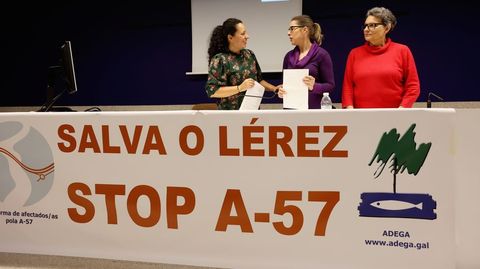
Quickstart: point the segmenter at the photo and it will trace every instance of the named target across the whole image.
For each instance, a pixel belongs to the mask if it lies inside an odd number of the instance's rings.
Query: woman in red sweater
[[[376,7],[371,9],[367,12],[363,30],[364,37],[366,41],[364,45],[355,48],[350,51],[347,61],[344,77],[342,92],[342,107],[347,108],[411,108],[420,94],[420,85],[414,58],[409,48],[405,45],[394,42],[386,35],[392,31],[396,24],[396,19],[391,11],[383,7]]]

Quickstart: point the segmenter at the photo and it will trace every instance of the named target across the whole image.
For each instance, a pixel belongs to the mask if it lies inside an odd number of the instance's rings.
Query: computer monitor
[[[71,41],[65,41],[63,45],[61,46],[62,54],[62,67],[64,71],[66,86],[66,90],[67,90],[69,94],[75,93],[77,91],[77,87],[75,73],[71,43]]]
[[[61,44],[60,49],[59,64],[54,66],[50,66],[48,70],[47,95],[45,104],[38,110],[42,112],[51,111],[74,111],[68,107],[53,107],[53,104],[66,92],[70,94],[77,92],[77,87],[74,64],[71,41],[65,41]]]

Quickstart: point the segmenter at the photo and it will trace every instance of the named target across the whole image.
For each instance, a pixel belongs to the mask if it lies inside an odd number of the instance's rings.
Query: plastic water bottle
[[[321,109],[332,109],[332,102],[328,92],[324,92],[321,101]]]

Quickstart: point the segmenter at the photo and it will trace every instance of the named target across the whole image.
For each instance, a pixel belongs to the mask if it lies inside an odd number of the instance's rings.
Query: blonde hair
[[[312,43],[315,42],[319,44],[320,46],[324,37],[322,33],[321,27],[318,23],[314,23],[310,16],[306,15],[300,15],[292,18],[291,21],[297,21],[299,25],[307,27],[309,31],[309,38]]]

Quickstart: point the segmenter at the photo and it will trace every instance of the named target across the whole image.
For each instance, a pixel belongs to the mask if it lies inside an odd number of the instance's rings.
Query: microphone
[[[250,95],[244,94],[245,97],[252,97],[264,99],[271,99],[276,98],[274,97],[278,94],[278,90],[277,90],[271,93],[274,93],[269,95],[270,96],[262,96]]]
[[[247,92],[244,92],[243,95],[244,97],[240,107],[239,110],[259,110],[262,99],[271,99],[275,97],[276,93],[276,91],[271,95],[267,96],[263,96],[264,92],[260,96],[260,92],[256,93],[254,92],[250,94],[247,94]],[[259,95],[254,95],[257,94]],[[256,99],[251,99],[254,98]]]
[[[432,92],[429,92],[427,98],[427,108],[431,108],[431,96],[435,97],[436,98],[441,101],[444,101],[444,99],[436,94]]]

